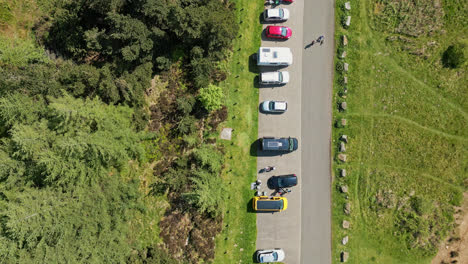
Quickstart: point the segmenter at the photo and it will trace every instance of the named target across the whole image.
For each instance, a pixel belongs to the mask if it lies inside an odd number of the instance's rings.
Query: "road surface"
[[[275,24],[289,26],[293,31],[293,37],[287,41],[273,41],[262,38],[262,47],[274,47],[278,46],[291,48],[294,59],[293,65],[282,69],[263,67],[260,71],[282,70],[290,72],[290,83],[281,87],[260,87],[260,103],[266,100],[284,100],[288,102],[288,111],[280,115],[271,115],[259,114],[259,136],[296,137],[299,141],[299,149],[292,153],[276,156],[258,152],[258,170],[267,166],[276,166],[276,171],[258,174],[258,178],[264,183],[260,191],[267,191],[268,195],[273,194],[274,190],[269,190],[266,185],[268,178],[274,175],[297,174],[300,183],[284,196],[288,199],[288,210],[278,213],[257,213],[257,249],[283,248],[286,254],[284,263],[293,264],[301,263],[308,264],[318,264],[331,263],[331,238],[330,187],[331,183],[330,168],[331,101],[333,42],[334,1],[305,0],[296,2],[290,5],[279,5],[290,10],[291,16],[287,22]],[[326,36],[323,46],[317,45],[306,48],[309,43],[321,35]]]

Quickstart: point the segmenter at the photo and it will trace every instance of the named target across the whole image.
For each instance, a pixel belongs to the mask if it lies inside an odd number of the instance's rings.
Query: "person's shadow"
[[[316,43],[314,42],[310,43],[304,47],[306,48],[304,49],[307,49],[311,47]]]

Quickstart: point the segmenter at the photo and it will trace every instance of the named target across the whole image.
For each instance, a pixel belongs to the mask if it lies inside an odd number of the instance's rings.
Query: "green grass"
[[[263,8],[262,1],[238,0],[236,4],[237,19],[240,24],[239,37],[234,41],[232,58],[223,66],[230,75],[221,85],[224,89],[226,96],[226,103],[229,113],[228,120],[219,127],[230,127],[234,129],[232,141],[218,140],[226,149],[226,162],[223,177],[228,190],[226,194],[226,211],[224,215],[223,229],[216,239],[216,254],[213,263],[251,263],[253,254],[256,249],[256,215],[248,212],[249,202],[254,193],[250,189],[250,183],[256,180],[256,157],[250,155],[251,144],[257,139],[258,127],[258,115],[257,111],[258,99],[258,89],[254,87],[255,73],[251,72],[249,65],[249,58],[251,54],[256,53],[260,44],[261,31],[262,27],[258,22],[258,17]]]
[[[351,254],[348,263],[429,263],[436,251],[427,252],[419,248],[411,248],[407,243],[407,236],[399,234],[397,215],[404,209],[379,207],[376,203],[376,196],[379,191],[390,191],[394,194],[397,206],[413,195],[422,197],[436,208],[425,217],[436,220],[439,231],[436,236],[439,240],[445,238],[453,227],[452,219],[453,205],[460,203],[460,194],[468,189],[468,161],[467,157],[468,141],[468,112],[467,63],[454,71],[441,66],[441,55],[448,46],[456,42],[466,42],[467,30],[467,20],[463,18],[463,12],[468,9],[465,1],[441,1],[445,14],[441,29],[432,35],[423,35],[417,38],[405,37],[408,41],[388,41],[386,37],[399,35],[382,29],[377,22],[383,11],[375,6],[375,0],[352,2],[352,21],[349,29],[343,29],[340,24],[345,13],[342,7],[345,1],[338,0],[336,11],[336,48],[341,51],[341,35],[346,34],[349,41],[346,60],[336,57],[335,63],[349,62],[348,91],[345,98],[338,96],[343,90],[340,73],[336,73],[333,99],[334,103],[346,101],[348,105],[347,112],[339,112],[335,103],[333,111],[334,121],[346,117],[348,125],[344,128],[333,128],[333,157],[337,155],[338,138],[344,133],[350,138],[347,147],[348,162],[344,163],[333,162],[334,177],[332,210],[333,248],[332,255],[333,263],[339,263],[340,251],[347,251]],[[348,201],[337,189],[340,185],[349,185]],[[351,216],[344,216],[343,207],[347,200],[351,205]],[[347,168],[347,178],[341,178],[337,176],[340,168]],[[343,219],[351,221],[351,229],[346,230],[341,227]],[[345,246],[341,245],[341,240],[345,235],[349,235],[349,243]],[[422,55],[410,55],[410,51],[424,50]],[[390,21],[399,21],[393,16]],[[438,209],[443,213],[437,214]]]

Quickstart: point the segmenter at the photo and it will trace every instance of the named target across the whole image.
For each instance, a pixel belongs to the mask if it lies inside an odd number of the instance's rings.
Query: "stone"
[[[349,258],[349,252],[343,252],[345,251],[341,252],[341,257],[340,255],[341,259],[341,262],[347,262]]]
[[[342,110],[346,110],[347,108],[347,103],[346,102],[342,102],[340,105],[340,107]]]
[[[340,123],[343,127],[347,125],[347,120],[345,119],[341,119]]]
[[[348,63],[344,63],[343,67],[344,65],[344,71],[347,72],[348,72],[349,68],[349,64]]]
[[[341,55],[341,58],[345,58],[347,56],[347,52],[345,51],[343,51]]]
[[[349,45],[348,44],[348,40],[346,35],[343,35],[343,46]]]
[[[349,239],[348,235],[347,237],[346,235],[342,240],[342,244],[345,245],[348,243]]]
[[[345,162],[347,161],[347,155],[345,154],[338,154],[338,156],[337,156],[340,161]]]
[[[340,137],[340,141],[341,140],[346,143],[348,143],[348,139],[347,135],[343,135]]]
[[[232,133],[233,129],[231,128],[223,128],[222,132],[221,130],[220,138],[226,140],[231,140],[232,136]]]
[[[350,215],[351,210],[351,206],[350,203],[345,203],[344,208],[344,212],[346,215]]]
[[[340,142],[339,152],[340,151],[341,152],[345,152],[346,151],[346,147],[344,142]]]
[[[346,10],[351,10],[351,6],[350,2],[346,2],[345,5],[344,4]]]
[[[351,16],[347,16],[345,24],[348,28],[350,26],[351,18]]]
[[[346,169],[341,169],[340,172],[340,176],[342,177],[346,177],[347,171],[346,173]]]
[[[340,191],[343,193],[348,193],[348,186],[345,185],[340,187]]]
[[[348,82],[348,77],[346,76],[344,76],[343,79],[344,84],[347,84]]]
[[[346,220],[343,220],[342,225],[343,228],[345,229],[349,229],[350,225],[350,222]]]

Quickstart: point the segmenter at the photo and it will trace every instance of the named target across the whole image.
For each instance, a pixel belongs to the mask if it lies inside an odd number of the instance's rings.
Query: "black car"
[[[292,187],[297,185],[297,176],[294,174],[287,174],[289,175],[273,176],[268,180],[267,184],[270,189],[274,189],[276,190],[281,188],[285,188]]]
[[[290,152],[294,151],[298,149],[298,140],[295,138],[278,138],[268,137],[264,137],[262,138],[261,139],[261,147],[263,151],[271,151],[286,152]]]

